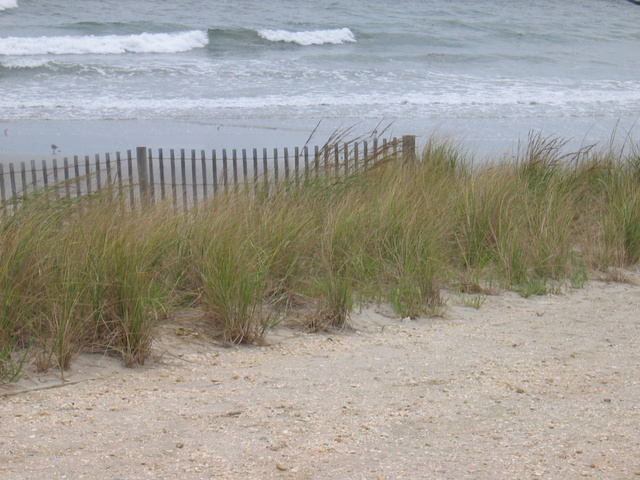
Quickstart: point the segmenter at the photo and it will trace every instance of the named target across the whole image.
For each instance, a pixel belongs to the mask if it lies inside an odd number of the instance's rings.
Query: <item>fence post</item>
[[[5,195],[5,190],[4,177],[3,166],[0,162],[0,199],[3,204],[4,204],[6,200]],[[3,212],[6,212],[5,208],[4,210],[3,208]]]
[[[137,147],[136,151],[138,175],[139,188],[140,190],[141,203],[143,207],[147,207],[149,204],[149,180],[147,156],[147,147],[141,146],[143,147]]]
[[[416,135],[406,135],[402,137],[402,154],[403,162],[406,163],[413,162],[417,158],[416,153]]]

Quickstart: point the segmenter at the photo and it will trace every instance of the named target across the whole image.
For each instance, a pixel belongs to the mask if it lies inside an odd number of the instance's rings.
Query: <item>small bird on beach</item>
[[[8,128],[6,129],[4,129],[4,135],[7,136],[8,136]]]
[[[55,155],[56,151],[58,148],[59,147],[55,144],[51,144],[52,151],[52,155]]]

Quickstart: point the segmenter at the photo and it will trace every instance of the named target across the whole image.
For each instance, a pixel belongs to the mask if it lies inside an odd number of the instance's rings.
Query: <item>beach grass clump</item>
[[[284,315],[300,303],[300,295],[305,293],[305,284],[313,250],[317,242],[316,229],[316,203],[314,193],[318,187],[318,180],[307,177],[297,188],[287,184],[268,194],[261,190],[250,207],[252,220],[254,224],[253,241],[255,247],[260,249],[266,270],[267,280],[266,303]]]
[[[135,215],[119,210],[112,211],[110,219],[106,211],[100,217],[108,219],[108,226],[86,233],[91,245],[86,254],[87,266],[94,281],[89,284],[95,288],[91,292],[94,331],[100,333],[94,341],[97,345],[101,342],[122,354],[126,365],[143,364],[149,354],[157,317],[164,312],[163,303],[168,292],[163,291],[161,283],[156,279],[157,269],[171,245],[171,240],[164,235],[163,216],[155,217],[151,214]]]
[[[147,212],[125,209],[120,200],[113,200],[104,194],[85,200],[76,214],[60,228],[57,247],[52,247],[51,256],[56,277],[49,284],[49,303],[56,309],[50,320],[55,322],[63,345],[69,329],[78,330],[70,336],[81,340],[76,351],[88,348],[109,351],[121,355],[127,367],[143,363],[149,355],[157,317],[164,311],[169,294],[158,277],[159,269],[172,245],[164,212],[160,209]]]
[[[64,372],[80,352],[103,352],[120,356],[127,366],[141,365],[149,356],[161,318],[183,308],[200,310],[211,332],[228,344],[261,343],[271,327],[292,316],[305,319],[310,330],[347,328],[354,307],[373,302],[386,303],[402,318],[442,314],[448,291],[452,290],[467,306],[480,309],[488,294],[506,288],[526,297],[560,291],[564,286],[581,287],[592,272],[635,265],[640,259],[640,168],[637,154],[591,148],[568,154],[561,140],[532,136],[514,158],[477,162],[454,143],[430,139],[420,156],[408,159],[391,146],[384,147],[358,166],[351,165],[349,171],[321,162],[304,176],[273,182],[219,189],[216,195],[186,212],[162,202],[140,208],[128,207],[128,192],[105,191],[96,195],[68,198],[48,189],[15,202],[0,219],[0,381],[14,380],[26,363],[42,371],[55,366]]]
[[[73,202],[68,201],[51,203],[47,194],[41,192],[24,199],[12,206],[13,212],[0,218],[0,234],[2,238],[0,245],[0,351],[17,350],[29,348],[37,342],[50,343],[50,332],[46,331],[52,309],[49,296],[49,289],[55,271],[52,267],[49,253],[52,245],[56,243],[58,234],[58,226],[69,219],[74,208]],[[11,357],[5,354],[5,362]]]
[[[599,201],[602,209],[599,213],[603,239],[603,249],[599,263],[603,265],[614,265],[618,267],[623,267],[636,264],[640,259],[640,186],[631,164],[618,168],[608,178],[604,186],[603,198]]]
[[[318,226],[318,243],[313,252],[313,285],[312,295],[317,298],[317,313],[311,317],[310,327],[315,330],[345,326],[354,304],[355,284],[355,261],[357,257],[356,250],[360,240],[357,229],[352,228],[353,217],[358,215],[358,208],[345,208],[345,201],[335,204],[323,205],[326,209],[322,212],[325,218]]]
[[[197,302],[214,332],[220,334],[224,341],[232,343],[252,343],[262,338],[269,325],[269,316],[263,309],[263,303],[267,294],[269,269],[266,252],[255,243],[256,229],[253,208],[253,198],[245,193],[229,191],[211,200],[209,204],[191,215],[188,222],[188,252],[184,259],[189,286],[196,294]]]
[[[577,155],[564,172],[574,196],[573,211],[574,218],[572,223],[574,231],[572,236],[574,251],[579,254],[578,262],[582,262],[588,269],[605,270],[610,267],[621,268],[636,264],[640,258],[639,244],[640,232],[638,223],[640,212],[640,184],[638,180],[638,156],[633,149],[626,154],[612,149],[603,150],[592,148],[585,154]]]
[[[25,200],[11,215],[3,216],[4,238],[3,248],[1,293],[3,302],[3,324],[1,330],[3,346],[12,345],[16,348],[30,345],[38,370],[44,371],[54,365],[64,371],[79,352],[90,350],[108,351],[121,355],[127,366],[143,364],[150,352],[155,316],[162,311],[163,299],[154,279],[154,269],[166,250],[166,239],[158,222],[149,219],[149,215],[123,209],[120,201],[113,201],[103,194],[73,199],[59,198],[46,192]]]
[[[450,168],[450,164],[440,163],[440,158],[433,158],[427,152],[418,163],[398,166],[389,163],[375,172],[376,177],[370,192],[375,195],[372,223],[378,227],[371,243],[376,253],[372,263],[379,266],[377,283],[383,300],[389,302],[395,312],[403,317],[416,317],[429,312],[435,313],[442,302],[440,291],[448,272],[450,248],[449,241],[453,224],[452,186],[458,182],[456,175]],[[447,174],[441,174],[443,166]]]
[[[576,275],[576,270],[583,270],[583,263],[578,261],[575,249],[575,219],[576,191],[566,173],[568,165],[558,151],[560,145],[554,140],[548,145],[537,136],[516,161],[504,161],[477,168],[463,189],[460,213],[460,224],[456,235],[465,271],[486,271],[505,288],[512,288],[524,292],[544,293],[548,282]]]

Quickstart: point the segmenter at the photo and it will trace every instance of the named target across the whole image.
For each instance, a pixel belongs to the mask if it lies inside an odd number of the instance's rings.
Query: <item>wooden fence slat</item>
[[[105,161],[106,167],[107,177],[106,181],[108,186],[111,187],[112,185],[112,177],[111,162],[110,153],[106,153],[105,156]]]
[[[308,180],[309,176],[309,166],[310,168],[309,161],[309,153],[308,146],[303,147],[304,163],[305,180]]]
[[[268,157],[267,148],[263,148],[263,174],[265,187],[268,186],[269,181],[268,166]]]
[[[158,161],[160,180],[160,188],[161,194],[160,196],[162,201],[164,201],[166,197],[165,186],[165,178],[164,163],[164,159],[163,150],[159,148],[158,157]]]
[[[68,158],[64,156],[63,165],[64,173],[66,198],[69,199],[71,195],[70,191],[69,170],[69,165]]]
[[[279,179],[278,156],[278,149],[274,148],[273,160],[274,164],[274,180],[275,184],[277,184]]]
[[[115,171],[112,169],[110,161],[107,162],[108,171],[108,175],[110,179],[110,183],[113,190],[114,189],[114,195],[118,196],[118,191],[122,191],[122,178],[121,167],[120,152],[116,152],[114,163]],[[119,190],[115,191],[114,186],[115,188],[116,184]]]
[[[296,146],[293,151],[293,174],[295,178],[297,184],[299,177],[300,179],[300,149]]]
[[[148,158],[148,163],[147,167],[148,171],[148,183],[149,193],[148,197],[152,205],[155,204],[155,177],[153,156],[153,152],[150,147],[147,152]]]
[[[48,171],[47,165],[45,160],[42,160],[42,171],[43,185],[45,189],[49,186]]]
[[[218,179],[217,158],[217,152],[214,148],[212,151],[212,170],[213,186],[213,190],[214,194],[217,193],[218,189]]]
[[[99,193],[102,189],[101,168],[100,162],[100,158],[99,154],[95,154],[94,163],[94,164],[96,175],[97,189]]]
[[[129,190],[130,206],[132,209],[135,208],[135,195],[134,191],[135,187],[135,181],[133,171],[133,165],[132,152],[129,148],[127,151],[127,160],[128,178],[129,178],[128,182]]]
[[[379,139],[375,138],[373,140],[373,149],[372,153],[374,164],[378,159],[379,152],[378,145],[378,140]]]
[[[32,187],[34,191],[37,189],[37,180],[36,169],[35,160],[31,160],[31,171]]]
[[[253,148],[252,155],[253,153],[253,162],[254,184],[258,184],[258,175],[259,177],[258,170],[258,153],[257,148]]]
[[[288,148],[284,147],[284,163],[285,179],[289,181],[290,176],[290,172],[289,153]]]
[[[79,197],[81,195],[80,178],[79,160],[77,155],[74,155],[74,165],[73,163],[74,170],[76,193],[76,197]]]
[[[344,156],[343,160],[344,164],[344,171],[345,175],[349,175],[349,144],[345,142],[343,149],[343,156]]]
[[[3,205],[6,201],[5,183],[4,176],[4,169],[2,164],[0,162],[0,200],[2,201]]]
[[[90,158],[87,154],[85,157],[85,170],[86,180],[87,194],[91,194],[92,192],[91,172],[90,169]]]
[[[201,150],[201,163],[202,177],[203,199],[206,201],[208,197],[207,188],[207,176],[206,159],[206,155],[205,150]]]
[[[194,202],[194,206],[197,205],[198,199],[198,183],[197,179],[196,158],[196,153],[195,149],[191,149],[191,158],[192,180],[192,189]]]
[[[354,143],[354,150],[353,148],[354,166],[357,171],[359,164],[359,142],[357,141],[355,142]]]
[[[327,174],[329,170],[329,164],[330,166],[329,160],[330,150],[329,146],[325,146],[324,148],[323,146],[324,154],[324,166],[323,164],[324,169],[324,173]]]
[[[365,139],[365,141],[363,141],[363,161],[365,168],[368,166],[369,156],[368,147],[368,143]]]
[[[16,184],[14,168],[13,164],[12,162],[9,166],[10,172],[10,177],[11,191],[14,202],[15,200],[17,195],[16,188]]]
[[[248,164],[247,153],[246,149],[242,149],[242,157],[243,177],[243,181],[246,185],[247,182],[248,176]]]
[[[315,176],[317,177],[319,174],[320,154],[319,146],[317,144],[314,148],[314,164]]]
[[[416,138],[414,135],[406,135],[401,138],[402,146],[401,144],[403,162],[407,163],[415,161],[416,157],[416,144],[415,146]]]
[[[27,183],[26,178],[26,166],[24,160],[21,164],[20,172],[21,176],[21,193],[24,198],[27,195],[28,191]]]
[[[143,146],[136,148],[136,161],[138,182],[139,200],[140,206],[144,208],[148,207],[150,203],[149,178],[147,152],[147,148]],[[135,187],[133,183],[130,188],[131,192],[131,199],[132,203],[131,208],[133,209],[135,206],[133,202],[135,197],[134,192]]]
[[[170,149],[170,161],[171,181],[173,204],[174,208],[177,208],[177,192],[176,169],[176,162],[175,153],[174,149]]]
[[[180,155],[181,179],[183,207],[186,212],[188,209],[187,186],[186,179],[186,159],[185,150],[181,148]]]
[[[120,152],[116,152],[116,170],[117,180],[118,186],[120,191],[122,191],[122,183],[123,185],[122,176],[121,156]]]
[[[56,197],[60,199],[61,191],[59,184],[58,167],[56,158],[54,158],[53,161],[53,175],[54,183],[56,186]]]
[[[237,150],[233,148],[232,153],[232,159],[233,173],[234,187],[237,192],[238,186],[238,169],[237,160],[238,162],[237,154]]]
[[[222,153],[222,159],[223,163],[222,167],[223,181],[223,185],[225,189],[226,190],[228,183],[228,167],[227,150],[223,148]]]

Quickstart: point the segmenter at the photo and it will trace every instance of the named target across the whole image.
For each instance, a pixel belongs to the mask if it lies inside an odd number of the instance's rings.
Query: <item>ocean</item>
[[[533,131],[569,139],[576,146],[615,139],[633,143],[640,114],[640,7],[626,0],[486,0],[478,3],[465,0],[321,0],[307,3],[297,0],[141,0],[129,1],[87,0],[0,0],[0,157],[49,156],[54,142],[67,154],[92,154],[144,145],[151,147],[224,148],[291,146],[311,140],[322,144],[334,131],[354,135],[379,129],[393,135],[450,136],[481,152],[511,148]]]

